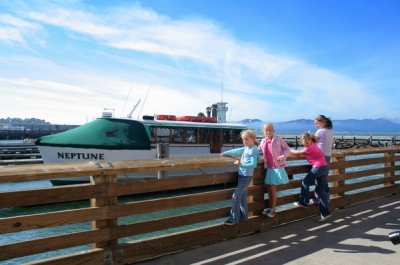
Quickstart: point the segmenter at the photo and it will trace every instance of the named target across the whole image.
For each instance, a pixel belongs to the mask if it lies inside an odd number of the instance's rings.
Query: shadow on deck
[[[388,233],[400,229],[400,195],[394,195],[333,212],[333,217],[323,224],[317,223],[314,217],[280,226],[265,232],[242,237],[207,246],[193,249],[135,264],[161,264],[165,265],[192,264],[309,264],[360,264],[364,265],[371,264],[377,265],[390,264],[400,264],[400,245],[394,246],[388,239]]]

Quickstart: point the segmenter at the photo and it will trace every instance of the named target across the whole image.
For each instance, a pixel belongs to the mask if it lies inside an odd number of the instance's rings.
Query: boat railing
[[[248,198],[250,217],[249,221],[235,226],[224,226],[223,222],[229,213],[230,201],[237,179],[236,173],[231,172],[157,179],[157,171],[184,170],[225,167],[232,164],[233,159],[225,157],[194,157],[190,158],[133,161],[121,161],[110,163],[83,163],[0,167],[0,185],[5,183],[82,176],[91,176],[91,183],[85,184],[0,192],[0,260],[21,263],[24,258],[34,264],[126,264],[156,256],[204,245],[255,232],[265,231],[275,226],[318,214],[317,205],[306,209],[292,208],[292,203],[298,200],[301,175],[306,173],[310,169],[302,158],[290,157],[286,171],[295,178],[286,185],[279,186],[279,210],[274,218],[268,218],[261,215],[262,210],[267,207],[266,190],[264,183],[265,171],[261,160],[255,172],[253,180],[249,187]],[[331,209],[342,208],[377,198],[399,193],[400,189],[400,147],[379,148],[340,151],[334,153],[329,179],[331,188]],[[145,179],[128,182],[118,182],[116,175],[142,172],[154,172],[155,179]]]

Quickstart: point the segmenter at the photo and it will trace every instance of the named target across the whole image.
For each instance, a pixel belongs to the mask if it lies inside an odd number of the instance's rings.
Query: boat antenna
[[[122,117],[124,111],[128,100],[131,93],[133,87],[133,83],[132,83],[127,96],[125,100],[124,104],[120,117]]]
[[[153,81],[152,81],[149,86],[145,97],[143,103],[139,112],[137,120],[138,119],[139,119],[143,108],[147,100],[150,90],[152,86]]]
[[[141,100],[140,98],[137,103],[136,103],[131,111],[127,116],[127,118],[131,119],[132,117],[132,115],[136,109],[139,104]]]

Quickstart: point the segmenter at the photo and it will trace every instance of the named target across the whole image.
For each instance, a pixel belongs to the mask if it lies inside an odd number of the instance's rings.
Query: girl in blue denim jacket
[[[253,176],[254,168],[256,168],[259,154],[258,149],[256,145],[256,135],[254,131],[250,130],[244,130],[241,135],[243,141],[244,147],[230,150],[222,153],[221,156],[237,156],[241,155],[241,159],[234,162],[234,164],[239,166],[238,173],[238,184],[232,197],[232,206],[228,220],[224,223],[227,225],[233,225],[238,223],[241,221],[247,221],[248,217],[247,194],[248,188]]]

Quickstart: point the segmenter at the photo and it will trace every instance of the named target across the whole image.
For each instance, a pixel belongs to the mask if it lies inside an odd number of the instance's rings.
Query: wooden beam
[[[363,170],[347,173],[343,174],[343,180],[347,180],[354,179],[362,177],[370,176],[374,175],[383,174],[387,172],[393,171],[400,170],[400,166],[393,166],[395,167],[390,167],[388,168],[384,167],[380,168]]]
[[[383,177],[381,178],[363,181],[355,183],[347,184],[344,186],[346,191],[354,190],[364,188],[368,188],[376,185],[388,183],[386,182],[391,181],[395,182],[394,181],[395,177]]]
[[[234,191],[234,188],[230,189],[227,189],[215,191],[198,193],[197,194],[183,195],[171,197],[134,202],[110,206],[110,217],[115,218],[123,216],[133,215],[164,210],[171,209],[179,208],[189,206],[209,203],[231,199],[231,197]],[[249,196],[256,196],[257,186],[249,186],[248,193]]]
[[[392,185],[381,188],[353,194],[350,194],[345,196],[346,204],[347,207],[356,204],[363,202],[365,202],[376,199],[381,197],[385,197],[390,195],[395,194],[400,192],[400,185],[396,184],[398,185]]]
[[[21,166],[11,167],[5,167],[0,169],[0,182],[36,180],[51,179],[61,177],[67,177],[86,176],[106,174],[122,174],[140,172],[164,171],[199,168],[218,167],[227,166],[231,164],[231,159],[227,158],[213,157],[192,157],[190,158],[184,158],[149,160],[119,161],[113,162],[113,168],[108,168],[102,163],[97,165],[90,162],[78,163],[71,163]],[[348,150],[334,153],[333,157],[340,157],[352,155],[359,155],[385,153],[400,153],[400,146],[395,147],[377,148],[369,150]],[[332,169],[336,169],[345,166],[350,167],[353,164],[336,164],[332,163]],[[363,159],[364,163],[372,163],[374,160]],[[379,159],[374,161],[378,163]]]
[[[207,186],[229,183],[233,183],[237,181],[237,175],[236,171],[231,173],[221,173],[204,175],[192,176],[184,176],[171,178],[159,179],[141,180],[129,182],[123,182],[114,184],[113,187],[116,191],[118,196],[125,195],[129,195],[146,193],[162,191],[174,190],[188,188]]]
[[[95,187],[89,184],[81,184],[83,185],[71,186],[64,186],[45,188],[30,190],[18,191],[0,192],[0,208],[4,208],[20,206],[26,206],[48,204],[63,202],[66,202],[82,200],[87,200],[96,196],[104,196],[107,192],[107,187],[100,185]]]
[[[277,191],[289,190],[290,189],[300,188],[301,186],[301,180],[291,180],[288,184],[280,185],[277,186]],[[267,192],[267,188],[266,185],[264,191]]]
[[[0,247],[0,261],[34,254],[56,250],[66,248],[78,246],[98,242],[105,241],[109,239],[110,232],[109,229],[100,229],[96,230],[86,231],[48,237],[44,238],[31,240],[21,242],[2,245]]]
[[[216,201],[229,200],[231,197],[234,189],[226,189],[228,190],[223,190],[207,192],[197,193],[199,194],[183,195],[158,199],[154,199],[136,202],[121,204],[113,206],[110,206],[110,216],[114,218],[124,216],[140,214],[183,207],[201,204],[211,203]]]
[[[34,214],[19,216],[4,218],[0,218],[0,234],[11,233],[34,229],[38,229],[48,227],[58,226],[77,223],[90,221],[95,220],[101,220],[108,219],[108,208],[103,207],[101,208],[96,207],[92,208],[87,208],[81,209],[67,210],[56,212],[48,213]]]
[[[396,158],[395,153],[391,152],[385,152],[384,155],[386,159],[385,165],[384,163],[385,168],[391,168],[395,167],[395,160]],[[385,183],[385,185],[390,185],[394,184],[394,179],[390,180],[390,178],[394,177],[396,175],[396,171],[394,170],[389,170],[391,171],[386,171],[384,176],[386,177],[384,178],[388,178],[388,182]]]
[[[226,207],[209,210],[201,211],[193,213],[188,214],[184,214],[142,222],[132,224],[122,225],[118,226],[118,238],[121,238],[139,234],[149,233],[187,225],[213,220],[225,217],[228,217],[230,211],[231,205]],[[260,213],[264,206],[264,202],[248,202],[249,211],[257,211]]]
[[[91,250],[82,251],[78,253],[69,254],[56,257],[33,262],[25,263],[25,265],[72,265],[70,264],[79,265],[94,265],[105,264],[105,251],[102,249],[89,249]]]
[[[117,231],[118,221],[116,217],[112,218],[110,217],[104,220],[92,220],[92,230],[104,229],[107,228],[110,233],[107,239],[99,241],[93,242],[92,248],[107,248],[109,249],[114,248],[118,245],[117,238]],[[90,202],[91,207],[95,208],[102,207],[109,207],[117,205],[117,197],[113,189],[107,188],[107,194],[102,196],[92,198]],[[98,185],[102,185],[107,187],[109,185],[117,182],[117,175],[98,175],[91,177],[91,184],[96,187]]]
[[[296,166],[286,166],[285,169],[288,175],[298,174],[307,173],[311,168],[311,166],[307,165],[298,165]]]

